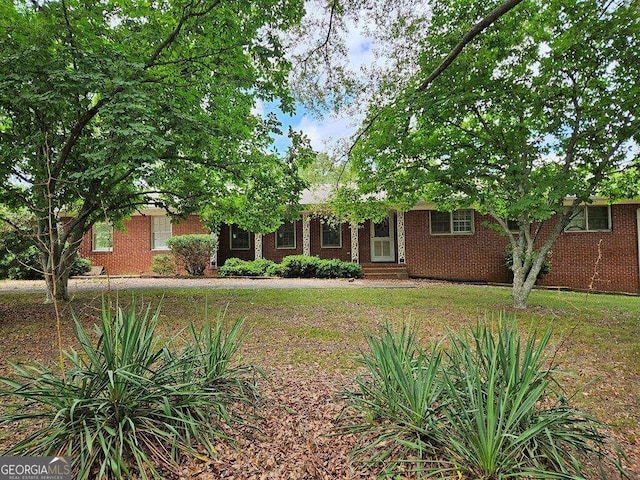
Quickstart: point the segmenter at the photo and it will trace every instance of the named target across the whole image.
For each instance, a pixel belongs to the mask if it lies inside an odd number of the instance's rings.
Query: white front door
[[[371,262],[391,262],[395,261],[394,234],[394,227],[392,217],[390,216],[377,223],[371,222]]]

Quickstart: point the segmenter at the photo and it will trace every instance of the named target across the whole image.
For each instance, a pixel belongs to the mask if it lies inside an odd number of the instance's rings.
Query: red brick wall
[[[310,221],[310,254],[322,258],[335,258],[347,261],[351,261],[351,237],[349,225],[345,224],[341,225],[342,233],[342,248],[321,248],[321,234],[320,220],[313,217]],[[303,231],[302,220],[297,220],[296,225],[296,249],[275,248],[275,233],[264,234],[262,239],[263,257],[279,263],[285,256],[294,255],[301,255],[303,251]],[[218,255],[218,264],[222,266],[228,258],[234,257],[246,260],[254,260],[254,236],[250,235],[251,250],[230,250],[229,226],[223,224],[220,233],[220,245]]]
[[[151,273],[152,260],[155,255],[162,254],[169,254],[170,250],[151,250],[151,216],[136,215],[124,222],[125,231],[114,230],[113,241],[113,250],[109,252],[92,252],[92,236],[91,231],[84,236],[80,251],[81,256],[89,258],[94,266],[103,266],[108,274],[112,275],[133,274],[146,274]],[[172,236],[199,233],[209,233],[197,216],[192,215],[183,221],[172,225]]]
[[[551,272],[539,283],[550,286],[563,286],[575,289],[592,289],[598,291],[640,293],[640,283],[638,261],[638,243],[636,213],[638,205],[613,205],[611,209],[612,217],[612,232],[566,232],[561,235],[552,249],[551,262]],[[429,211],[410,211],[405,214],[405,225],[407,264],[410,276],[454,280],[500,282],[510,282],[510,273],[503,263],[508,239],[481,224],[490,219],[474,212],[475,233],[471,235],[431,235],[429,229]],[[551,228],[551,223],[544,228]]]
[[[482,225],[484,217],[474,211],[474,234],[430,235],[429,211],[423,210],[405,212],[405,234],[406,262],[410,276],[452,280],[504,282],[508,281],[509,271],[504,265],[507,239]]]
[[[638,260],[638,242],[636,212],[639,205],[611,205],[611,232],[566,232],[561,235],[552,249],[550,273],[544,277],[541,283],[545,285],[562,286],[578,289],[619,292],[640,293],[640,286]]]

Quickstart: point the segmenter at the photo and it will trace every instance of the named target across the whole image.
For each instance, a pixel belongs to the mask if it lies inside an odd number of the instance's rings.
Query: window
[[[250,239],[249,232],[241,228],[236,225],[231,225],[230,230],[230,246],[231,250],[250,250]]]
[[[151,216],[151,227],[152,231],[151,246],[152,250],[168,250],[167,240],[172,237],[172,225],[169,217],[165,216]]]
[[[295,222],[286,222],[280,226],[276,232],[276,248],[296,248],[296,235]]]
[[[93,225],[92,236],[92,250],[96,252],[109,252],[113,251],[113,226],[106,222],[98,222]]]
[[[565,231],[607,231],[611,230],[610,208],[607,206],[586,206],[579,209],[565,229]]]
[[[340,225],[336,225],[321,223],[321,248],[341,248],[342,244],[342,240],[341,229]]]
[[[432,211],[430,212],[431,234],[435,235],[444,234],[466,234],[473,233],[473,210],[469,209],[464,209],[451,212],[444,212]]]

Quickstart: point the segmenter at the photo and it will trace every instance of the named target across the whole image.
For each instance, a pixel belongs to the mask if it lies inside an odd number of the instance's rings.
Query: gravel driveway
[[[69,285],[68,289],[70,294],[81,291],[98,291],[107,289],[116,290],[125,290],[159,288],[184,288],[223,289],[238,288],[247,289],[270,288],[351,288],[355,287],[364,288],[415,288],[419,283],[414,280],[321,279],[248,278],[158,278],[124,277],[77,277],[69,280]],[[0,280],[0,292],[45,292],[45,283],[41,280]]]

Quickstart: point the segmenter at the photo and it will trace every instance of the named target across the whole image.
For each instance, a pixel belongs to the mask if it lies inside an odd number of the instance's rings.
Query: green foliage
[[[5,252],[0,258],[0,278],[5,278],[17,280],[34,280],[43,278],[43,270],[41,260],[41,253],[32,242],[32,238],[19,234],[15,230],[5,227],[0,230],[0,251]],[[81,275],[91,270],[91,261],[81,257],[76,253],[73,258],[73,261],[69,268],[69,276]]]
[[[176,268],[174,259],[172,255],[164,254],[160,254],[154,256],[152,260],[152,265],[151,270],[155,273],[159,275],[168,276],[174,275]]]
[[[228,332],[223,331],[223,317],[219,317],[215,327],[207,319],[201,331],[192,326],[182,349],[172,348],[155,334],[161,309],[138,312],[133,304],[127,311],[117,306],[114,313],[108,304],[103,305],[97,340],[93,342],[78,319],[74,317],[76,336],[81,348],[79,352],[72,349],[64,352],[70,367],[63,378],[47,367],[13,365],[17,379],[1,379],[6,386],[0,393],[3,397],[18,401],[15,405],[8,405],[0,419],[1,423],[43,421],[27,437],[8,449],[6,453],[24,455],[70,455],[73,460],[74,478],[163,478],[162,469],[175,469],[180,454],[199,456],[202,448],[210,456],[216,455],[212,441],[224,435],[219,422],[242,421],[230,413],[229,407],[237,402],[252,402],[256,394],[251,382],[248,367],[231,367],[229,361],[237,351],[242,321],[236,321]],[[21,402],[29,402],[27,410]]]
[[[363,354],[361,360],[367,370],[367,375],[358,379],[358,390],[347,394],[350,409],[355,412],[347,429],[361,434],[359,452],[375,463],[386,463],[391,471],[399,465],[413,463],[415,469],[433,475],[450,474],[477,479],[512,478],[557,478],[576,479],[589,478],[596,473],[593,469],[608,463],[620,469],[619,463],[608,456],[609,441],[600,430],[601,425],[589,415],[570,406],[556,379],[558,372],[551,367],[547,350],[551,336],[550,328],[539,339],[534,331],[524,342],[514,320],[502,316],[495,331],[485,325],[479,325],[467,332],[449,333],[448,340],[449,348],[445,350],[436,346],[428,355],[419,347],[415,334],[405,326],[397,333],[386,325],[379,337],[369,337],[368,342],[370,351]]]
[[[281,264],[277,264],[270,260],[262,259],[251,261],[246,261],[235,258],[228,259],[218,271],[218,275],[223,276],[279,276],[289,278],[361,278],[363,274],[360,265],[335,259],[320,259],[314,256],[292,255],[284,258]]]
[[[360,265],[353,262],[348,262],[336,259],[322,259],[317,262],[315,275],[314,276],[318,278],[361,278],[363,275],[362,269]]]
[[[382,83],[370,104],[368,117],[352,155],[362,195],[384,191],[386,199],[414,204],[421,199],[435,202],[442,211],[473,206],[491,217],[502,228],[514,251],[514,306],[524,307],[543,260],[581,202],[588,203],[592,197],[607,193],[614,196],[638,194],[637,172],[640,159],[636,141],[640,127],[640,66],[634,53],[640,48],[640,24],[637,20],[637,4],[627,0],[611,2],[560,0],[523,2],[481,33],[426,90],[421,90],[424,72],[432,72],[477,20],[490,12],[501,1],[457,0],[430,1],[428,33],[420,44],[419,64],[411,74],[400,68]],[[520,226],[518,234],[507,231],[506,220],[515,220]],[[402,85],[400,92],[388,99],[389,85]],[[566,197],[574,200],[568,211],[564,210]]]
[[[223,277],[234,276],[247,276],[252,277],[270,275],[271,268],[275,266],[275,262],[265,259],[260,259],[252,261],[246,261],[236,258],[228,258],[224,265],[219,268],[218,275]]]
[[[292,255],[284,257],[281,263],[282,276],[286,278],[310,278],[315,277],[320,259],[318,257],[301,255]]]
[[[70,270],[70,275],[73,276],[83,275],[91,270],[92,266],[92,263],[90,259],[83,258],[78,254],[76,254],[75,258]]]
[[[62,284],[58,292],[66,293],[66,275],[80,238],[99,220],[116,224],[140,206],[151,205],[184,214],[203,209],[211,224],[237,216],[239,225],[266,228],[281,220],[284,209],[295,210],[299,193],[305,186],[298,176],[298,165],[307,163],[311,150],[304,136],[291,131],[292,146],[284,155],[273,150],[274,136],[283,132],[275,116],[262,117],[252,112],[257,102],[279,100],[282,111],[289,112],[294,108],[287,83],[290,64],[284,56],[281,33],[299,24],[304,9],[303,0],[236,2],[169,2],[159,7],[154,2],[114,0],[104,3],[75,0],[36,2],[20,0],[0,2],[0,105],[0,204],[14,210],[25,208],[33,215],[35,226],[23,234],[37,236],[35,244],[44,256],[54,256],[48,264]]]
[[[217,238],[210,235],[202,234],[191,234],[172,237],[167,240],[167,244],[171,249],[174,256],[184,267],[189,274],[195,276],[202,276],[210,261],[212,253],[217,248]]]
[[[441,424],[445,402],[440,368],[442,354],[436,347],[430,352],[424,351],[419,345],[414,331],[405,325],[397,332],[386,324],[378,336],[367,335],[369,351],[362,353],[358,359],[368,374],[357,378],[357,391],[347,392],[347,399],[351,411],[356,413],[347,419],[349,432],[360,434],[360,447],[353,452],[358,456],[366,458],[368,463],[377,464],[387,462],[390,470],[415,455],[421,461],[434,457],[441,446]]]

